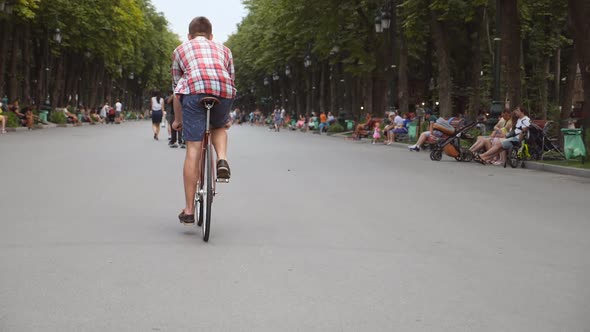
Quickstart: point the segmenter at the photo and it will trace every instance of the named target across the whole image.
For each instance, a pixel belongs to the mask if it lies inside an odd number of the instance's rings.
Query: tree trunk
[[[554,104],[559,105],[560,105],[561,99],[560,101],[561,68],[561,48],[557,48],[555,55],[555,59],[554,67],[555,65],[554,86]]]
[[[584,89],[584,98],[583,111],[585,115],[584,128],[590,128],[590,41],[590,20],[587,18],[590,17],[590,3],[586,0],[568,0],[570,16],[574,33],[574,42],[578,61],[580,65],[582,78]]]
[[[326,108],[326,102],[325,104],[326,95],[326,91],[327,83],[326,85],[327,75],[327,64],[322,62],[321,64],[320,62],[320,69],[321,71],[320,76],[320,80],[318,88],[319,98],[319,112],[325,112]]]
[[[339,76],[337,72],[337,70],[335,66],[331,66],[330,69],[330,85],[329,92],[330,90],[329,96],[330,94],[329,110],[332,114],[336,114],[337,108],[337,83],[339,80]]]
[[[407,73],[408,69],[408,49],[406,43],[406,39],[404,31],[400,31],[399,36],[399,51],[398,82],[398,95],[399,111],[403,114],[408,113],[409,109],[409,100],[408,81],[408,77]]]
[[[365,74],[362,79],[362,103],[366,111],[374,116],[379,117],[381,116],[381,112],[377,113],[373,106],[373,78],[371,74]]]
[[[5,77],[6,73],[6,68],[8,57],[9,45],[9,41],[11,34],[11,26],[8,20],[4,19],[1,24],[2,24],[2,33],[0,41],[0,98],[2,98],[6,93]]]
[[[18,71],[19,57],[23,54],[20,48],[21,36],[21,29],[17,27],[14,31],[13,38],[13,42],[11,52],[11,60],[9,70],[9,85],[8,89],[9,93],[9,99],[12,100],[18,99],[19,95],[19,82],[18,78],[19,69]]]
[[[452,116],[452,80],[450,68],[450,53],[445,22],[438,20],[437,15],[433,12],[431,12],[433,37],[436,51],[438,74],[438,91],[440,110],[440,116],[444,117],[448,117]]]
[[[481,106],[481,77],[484,40],[486,32],[486,27],[484,23],[485,7],[479,7],[477,11],[477,16],[472,25],[473,29],[472,37],[472,73],[471,77],[472,81],[471,83],[472,93],[470,97],[468,112],[467,112],[466,117],[470,119],[476,119]]]
[[[31,42],[31,28],[30,24],[26,24],[24,28],[23,43],[23,49],[22,60],[23,66],[22,70],[23,74],[23,96],[29,105],[33,103],[35,100],[32,95],[31,90]]]
[[[308,120],[312,112],[312,105],[311,107],[312,101],[312,84],[313,86],[312,80],[311,67],[304,71],[307,77],[306,80],[306,108],[305,114],[306,112],[306,117]]]
[[[570,50],[568,58],[566,85],[562,102],[561,115],[561,119],[564,120],[570,117],[570,114],[572,110],[575,87],[576,74],[578,63],[575,47]]]
[[[550,58],[546,57],[543,62],[543,67],[540,85],[540,91],[539,95],[540,99],[540,106],[543,120],[547,120],[548,110],[548,80],[550,68]]]
[[[59,107],[63,107],[63,99],[61,93],[63,90],[62,84],[63,62],[65,61],[60,57],[55,60],[56,65],[56,69],[54,75],[53,74],[54,79],[52,91],[52,99],[51,97],[52,108]]]
[[[506,92],[506,96],[510,102],[509,107],[512,109],[519,105],[521,101],[521,45],[519,13],[516,0],[500,0],[501,4],[502,27],[501,28],[502,50],[502,65],[505,71],[502,77],[505,78]]]

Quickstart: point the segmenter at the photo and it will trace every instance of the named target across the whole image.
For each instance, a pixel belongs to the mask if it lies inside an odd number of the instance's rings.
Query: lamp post
[[[492,103],[490,113],[494,117],[500,115],[504,108],[503,104],[500,97],[501,91],[500,87],[501,81],[501,34],[500,30],[502,25],[501,14],[501,0],[496,0],[496,37],[493,39],[495,48],[494,59],[494,86],[492,99]]]
[[[270,90],[270,100],[274,99],[272,97],[272,88],[270,86],[270,81],[268,77],[265,77],[264,80],[264,86],[270,87],[269,88]],[[269,97],[267,96],[264,101],[268,105]],[[271,105],[270,107],[272,107]]]
[[[61,30],[58,28],[57,28],[54,33],[54,40],[59,44],[61,44],[62,40]]]
[[[390,66],[391,78],[389,97],[389,110],[394,112],[397,93],[395,70],[397,68],[396,61],[395,31],[396,23],[395,19],[396,17],[396,0],[387,0],[379,12],[377,12],[375,19],[375,29],[377,33],[381,33],[388,29],[389,33],[388,36],[391,42],[392,58],[392,65]]]
[[[308,91],[309,94],[310,92],[310,104],[306,109],[306,118],[309,119],[310,110],[313,111],[313,88]],[[304,67],[309,70],[312,64],[312,59],[310,54],[309,53],[305,56],[304,61]],[[310,82],[309,85],[310,88],[313,84],[313,79],[312,74],[313,76],[313,71],[311,70],[309,77]]]

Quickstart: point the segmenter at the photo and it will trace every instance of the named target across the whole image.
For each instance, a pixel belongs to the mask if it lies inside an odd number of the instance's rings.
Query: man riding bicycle
[[[234,82],[234,70],[232,54],[228,47],[213,41],[212,26],[209,20],[204,17],[197,17],[190,22],[188,40],[176,48],[173,54],[172,75],[175,88],[174,108],[175,112],[174,129],[179,130],[183,129],[184,137],[187,147],[184,165],[184,183],[186,204],[179,216],[180,221],[184,223],[194,223],[195,204],[194,199],[198,180],[202,171],[200,167],[201,146],[206,126],[206,109],[201,105],[201,101],[204,97],[213,96],[221,102],[211,110],[211,139],[217,154],[217,179],[230,179],[230,170],[227,160],[227,129],[229,125],[229,112],[236,93]]]

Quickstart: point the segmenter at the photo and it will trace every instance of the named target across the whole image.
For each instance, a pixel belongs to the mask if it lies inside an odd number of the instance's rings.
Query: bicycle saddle
[[[217,99],[217,98],[209,96],[205,97],[200,100],[201,105],[206,108],[212,108],[221,102]]]

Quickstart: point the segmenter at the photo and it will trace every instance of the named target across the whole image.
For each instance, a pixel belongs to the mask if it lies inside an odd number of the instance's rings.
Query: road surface
[[[590,180],[539,172],[460,163],[447,159],[432,163],[426,154],[298,132],[270,132],[263,128],[244,126],[230,129],[231,184],[220,186],[214,205],[211,240],[204,244],[196,227],[182,226],[175,218],[183,206],[182,173],[183,152],[151,139],[149,122],[137,122],[120,125],[49,129],[0,136],[0,331],[537,331],[590,331]]]

